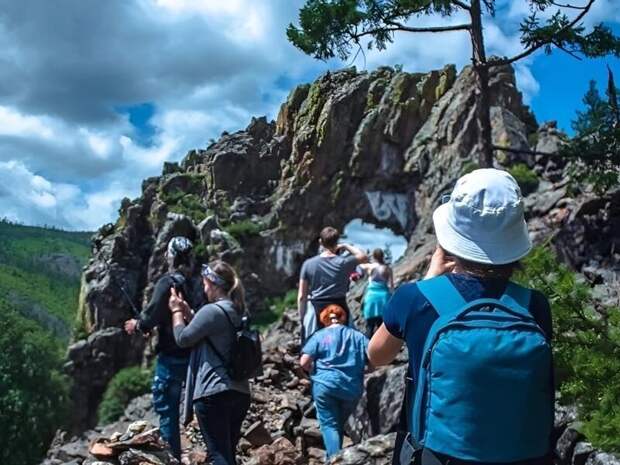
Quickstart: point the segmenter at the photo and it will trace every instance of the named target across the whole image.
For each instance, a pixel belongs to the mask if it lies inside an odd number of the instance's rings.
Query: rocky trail
[[[397,283],[419,278],[434,247],[431,213],[459,176],[476,166],[472,156],[478,146],[472,71],[466,67],[458,76],[453,66],[428,73],[405,73],[386,68],[360,73],[350,69],[324,75],[314,83],[293,89],[274,123],[255,118],[245,130],[223,136],[205,149],[190,151],[180,164],[165,164],[162,175],[144,180],[141,197],[123,202],[117,223],[103,226],[94,237],[92,256],[83,273],[78,320],[85,337],[69,346],[66,369],[73,382],[70,432],[57,434],[44,465],[172,464],[146,424],[133,425],[134,432],[126,433],[132,422],[145,421],[157,425],[148,395],[132,401],[120,422],[96,428],[96,410],[108,382],[122,368],[151,361],[153,348],[140,337],[128,337],[120,327],[133,311],[118,287],[119,282],[138,307],[149,299],[153,284],[165,269],[163,250],[174,234],[193,238],[200,259],[222,258],[237,267],[247,288],[250,307],[260,314],[268,297],[281,296],[294,287],[301,262],[315,252],[319,229],[328,223],[340,229],[355,218],[389,229],[410,239],[405,256],[394,266]],[[548,243],[564,263],[583,275],[602,304],[620,303],[620,190],[601,196],[585,193],[569,197],[562,159],[499,151],[495,157],[500,168],[522,163],[536,176],[526,198],[527,220],[535,244]],[[302,464],[323,462],[321,438],[309,396],[309,384],[298,367],[298,320],[291,309],[264,334],[265,372],[253,385],[253,403],[243,430],[240,452],[243,464]],[[343,464],[388,464],[403,395],[406,354],[402,353],[393,365],[366,374],[364,396],[347,426],[348,446],[333,462]],[[529,109],[524,106],[511,68],[495,68],[491,78],[493,138],[496,146],[556,153],[563,137],[551,122],[539,126]],[[557,447],[561,465],[617,465],[618,458],[594,450],[574,427],[575,412],[561,407],[556,418]],[[204,464],[205,453],[195,424],[184,431],[184,463]],[[111,454],[88,455],[90,443],[101,437],[116,439]],[[350,307],[358,314],[364,284],[358,284],[349,292]]]
[[[320,431],[310,396],[309,383],[298,365],[299,345],[296,337],[299,322],[295,310],[289,310],[280,321],[266,332],[264,340],[265,357],[264,374],[253,382],[252,404],[244,425],[238,450],[240,463],[244,465],[316,465],[324,463],[324,451]],[[66,434],[59,434],[42,465],[161,465],[178,463],[169,453],[154,427],[158,420],[152,409],[151,396],[147,394],[132,401],[118,422],[91,430],[69,440]],[[403,399],[403,385],[407,358],[404,350],[391,366],[381,368],[366,375],[364,395],[346,428],[347,433],[343,451],[330,463],[342,465],[386,465],[391,463],[396,428]],[[557,406],[555,428],[556,453],[559,465],[619,465],[620,460],[614,456],[594,449],[576,428],[577,422],[575,409]],[[182,463],[186,465],[202,465],[207,463],[208,456],[197,425],[194,421],[182,431]]]

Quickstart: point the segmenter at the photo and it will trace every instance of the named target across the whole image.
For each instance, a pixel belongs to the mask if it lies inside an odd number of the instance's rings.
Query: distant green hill
[[[75,317],[78,299],[81,268],[86,263],[90,250],[90,233],[82,232],[71,232],[39,227],[24,226],[0,220],[0,312],[9,307],[28,319],[32,320],[64,343],[69,340]]]
[[[69,381],[62,373],[65,352],[74,324],[79,294],[81,270],[90,252],[90,233],[69,232],[46,228],[23,226],[0,220],[0,323],[0,435],[7,446],[0,449],[0,464],[30,465],[41,460],[57,428],[63,425],[68,406]]]

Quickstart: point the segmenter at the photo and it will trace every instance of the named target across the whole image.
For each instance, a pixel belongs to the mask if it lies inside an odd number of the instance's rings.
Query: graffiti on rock
[[[278,241],[270,248],[270,254],[275,260],[275,268],[279,271],[283,271],[288,276],[292,276],[295,274],[299,259],[304,254],[305,248],[305,244],[301,241],[288,244]]]
[[[407,228],[409,221],[410,202],[406,194],[378,191],[371,191],[365,193],[370,204],[374,217],[379,221],[387,222],[394,219],[399,223],[403,230]]]

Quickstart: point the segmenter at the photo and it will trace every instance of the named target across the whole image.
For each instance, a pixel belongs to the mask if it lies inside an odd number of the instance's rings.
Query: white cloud
[[[142,178],[159,174],[164,161],[181,159],[189,149],[202,147],[225,131],[234,131],[246,126],[252,116],[265,114],[272,119],[294,83],[311,80],[322,72],[345,65],[336,60],[325,63],[309,58],[286,41],[285,27],[296,19],[303,0],[273,0],[268,2],[252,0],[129,0],[121,2],[84,2],[80,0],[60,0],[52,2],[0,0],[0,40],[9,45],[0,49],[3,76],[0,80],[0,183],[13,186],[12,179],[21,181],[19,188],[0,190],[0,202],[5,214],[24,222],[90,229],[114,219],[121,197],[138,195]],[[461,67],[471,62],[470,42],[467,33],[455,32],[448,34],[423,34],[399,33],[385,51],[372,50],[354,60],[358,69],[371,69],[383,65],[402,64],[407,71],[425,71],[453,63]],[[516,8],[526,2],[504,0],[501,18],[485,21],[488,54],[509,55],[519,51],[517,22],[526,11]],[[120,115],[117,110],[146,102],[152,103],[157,110],[150,122],[156,129],[148,146],[140,143],[127,115]],[[517,81],[527,100],[539,91],[527,61],[517,66]],[[598,0],[593,14],[620,18],[615,0]],[[411,20],[418,25],[463,23],[463,15],[451,18],[423,17]]]
[[[540,85],[536,80],[528,66],[524,64],[517,64],[515,67],[515,73],[517,86],[523,94],[524,104],[530,104],[534,96],[537,95],[540,89]]]
[[[45,119],[40,117],[22,115],[14,109],[6,106],[0,106],[0,135],[7,135],[25,137],[40,137],[49,139],[53,136],[53,132],[49,125],[49,121],[45,121]]]
[[[0,209],[2,216],[10,220],[39,225],[51,225],[80,230],[94,230],[114,217],[118,209],[118,201],[128,192],[128,185],[117,180],[90,193],[75,184],[55,183],[30,171],[24,164],[18,161],[0,162]]]

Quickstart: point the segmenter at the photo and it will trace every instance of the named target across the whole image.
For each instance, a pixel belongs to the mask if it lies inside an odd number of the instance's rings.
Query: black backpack
[[[235,327],[227,311],[219,305],[215,304],[224,314],[229,324],[232,334],[233,340],[230,361],[227,365],[226,360],[222,355],[207,338],[207,342],[212,349],[225,366],[231,379],[235,381],[244,381],[254,377],[259,376],[262,372],[262,351],[259,332],[250,328],[249,317],[246,313],[242,318],[242,322],[240,327]]]

